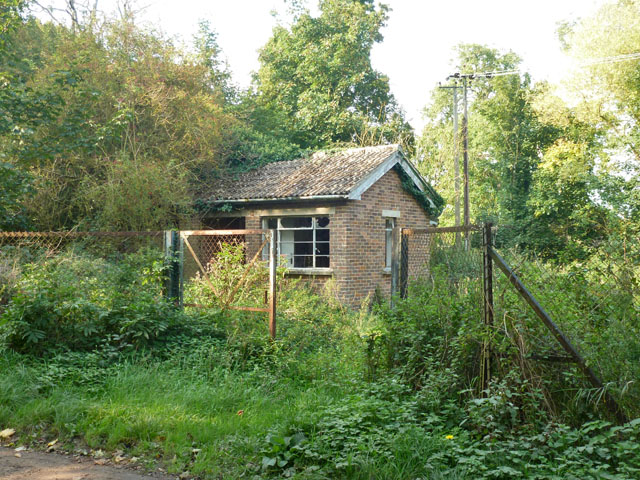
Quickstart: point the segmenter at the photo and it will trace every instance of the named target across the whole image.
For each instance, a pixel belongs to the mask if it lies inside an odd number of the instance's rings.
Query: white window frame
[[[262,223],[263,229],[269,229],[269,220],[276,220],[277,246],[277,254],[280,259],[286,254],[282,254],[282,232],[286,231],[307,230],[312,231],[312,253],[309,255],[302,255],[312,257],[312,266],[306,267],[293,267],[295,255],[292,254],[291,261],[292,266],[288,266],[289,271],[330,273],[332,271],[331,264],[331,224],[332,216],[324,214],[316,214],[314,215],[290,215],[276,216],[274,215],[262,217]],[[286,227],[282,225],[282,219],[291,219],[294,218],[311,218],[311,227]],[[321,243],[326,243],[329,248],[329,254],[317,254],[316,242]],[[317,231],[323,231],[325,230],[329,232],[329,240],[325,241],[317,241]],[[329,267],[316,267],[317,257],[327,257],[329,263]],[[318,226],[318,218],[329,218],[329,225],[325,228]],[[265,251],[263,257],[269,253]],[[295,241],[291,243],[295,244]]]
[[[384,249],[384,272],[390,272],[393,252],[392,253],[393,230],[397,225],[397,219],[400,218],[400,212],[392,210],[382,210],[382,216],[385,222],[384,231],[385,236]]]

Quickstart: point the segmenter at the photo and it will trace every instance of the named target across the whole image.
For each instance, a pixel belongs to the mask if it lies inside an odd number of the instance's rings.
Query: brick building
[[[385,296],[389,294],[391,282],[391,232],[394,227],[424,228],[435,222],[433,215],[437,210],[434,200],[437,195],[403,154],[397,144],[329,152],[317,152],[308,158],[268,164],[260,168],[216,182],[205,201],[211,207],[227,206],[227,212],[218,211],[204,221],[208,228],[239,229],[278,229],[278,254],[288,269],[288,274],[304,277],[321,284],[333,277],[338,295],[343,302],[356,306],[378,289]],[[261,239],[247,238],[248,254],[260,247]]]

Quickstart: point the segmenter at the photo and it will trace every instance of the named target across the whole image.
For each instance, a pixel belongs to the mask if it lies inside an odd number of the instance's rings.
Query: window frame
[[[400,211],[396,210],[382,210],[382,217],[384,221],[384,250],[383,273],[391,273],[391,268],[393,253],[392,249],[393,247],[393,231],[398,225],[398,221],[400,218]],[[388,226],[389,222],[391,225],[390,229]]]
[[[385,271],[391,271],[391,266],[393,254],[392,250],[393,240],[393,231],[396,226],[396,217],[384,217],[385,223],[385,234],[384,267]]]
[[[312,214],[310,215],[266,215],[261,218],[263,229],[272,230],[269,226],[269,220],[276,220],[277,255],[279,259],[286,255],[287,257],[287,270],[293,272],[309,272],[332,273],[331,260],[331,224],[332,216],[328,214]],[[311,243],[311,254],[296,255],[295,253],[287,254],[282,254],[282,232],[308,231],[312,232],[310,241],[300,241],[296,242],[295,239],[287,242],[293,245],[297,243]],[[289,220],[296,218],[311,218],[311,227],[287,227],[283,225],[282,220]],[[311,257],[312,262],[312,266],[300,267],[295,267],[295,257]],[[318,243],[327,244],[328,250],[328,254],[320,254],[316,252]],[[318,257],[326,258],[328,262],[329,267],[322,267],[316,266]],[[322,240],[318,241],[318,231],[328,231],[328,240]],[[329,221],[326,227],[318,226],[318,219],[327,218]],[[263,258],[269,253],[263,250]],[[290,260],[291,266],[288,265]]]

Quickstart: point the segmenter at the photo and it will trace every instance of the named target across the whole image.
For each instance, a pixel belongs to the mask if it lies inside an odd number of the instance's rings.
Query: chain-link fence
[[[637,402],[640,398],[640,314],[640,262],[632,256],[614,258],[605,254],[585,261],[568,264],[546,261],[514,251],[494,251],[496,229],[489,227],[465,227],[414,229],[399,229],[396,242],[397,256],[394,273],[395,281],[393,291],[404,298],[425,293],[424,283],[447,285],[446,293],[458,299],[458,306],[463,305],[467,315],[477,319],[480,350],[478,372],[480,384],[486,386],[492,374],[498,374],[502,366],[518,364],[528,382],[544,391],[549,409],[555,409],[554,402],[565,405],[581,394],[585,397],[583,404],[605,403],[620,419],[625,418],[613,397],[628,412],[637,412]]]
[[[272,285],[275,281],[275,272],[268,266],[271,262],[271,232],[267,230],[202,230],[198,231],[97,232],[0,232],[0,305],[6,304],[15,292],[15,288],[25,267],[43,265],[49,262],[81,257],[88,261],[106,261],[115,265],[123,261],[129,255],[139,252],[153,252],[153,257],[164,263],[165,285],[165,294],[178,304],[182,304],[185,292],[189,306],[225,308],[263,312],[275,312],[275,296]]]
[[[275,313],[275,273],[271,267],[276,261],[275,255],[271,256],[272,234],[271,230],[200,230],[200,231],[179,231],[180,248],[183,258],[183,275],[186,280],[185,291],[186,298],[185,306],[198,307],[214,305],[229,309]]]
[[[581,262],[565,263],[545,260],[513,250],[503,249],[498,253],[539,305],[561,336],[542,321],[539,313],[514,289],[509,277],[495,271],[496,281],[494,285],[495,317],[498,324],[510,326],[508,330],[519,350],[521,360],[532,378],[546,379],[546,385],[556,385],[548,397],[560,397],[579,393],[594,405],[604,400],[620,419],[624,418],[618,405],[625,411],[632,414],[637,413],[637,403],[640,398],[640,293],[640,267],[633,259],[621,257],[614,259],[602,254]],[[581,369],[590,385],[566,381],[576,369]],[[617,401],[612,401],[609,391]]]
[[[65,262],[70,265],[75,264],[77,268],[93,269],[93,274],[99,277],[109,266],[127,262],[131,264],[141,264],[143,256],[149,261],[156,259],[161,262],[163,257],[163,231],[148,231],[146,232],[0,232],[0,313],[14,294],[19,293],[17,289],[24,273],[28,271],[30,276],[48,266],[53,268],[56,263]],[[132,258],[138,254],[138,259]],[[77,272],[80,277],[83,272]]]
[[[152,248],[163,249],[163,231],[125,232],[0,232],[0,251],[5,256],[10,256],[13,252],[25,254],[27,259],[32,258],[49,258],[67,250],[83,251],[105,257],[116,257],[123,254],[134,252],[142,248]]]
[[[399,243],[399,257],[396,269],[398,278],[397,287],[393,288],[394,293],[398,293],[404,297],[411,294],[412,285],[421,282],[432,280],[435,275],[445,275],[453,288],[454,287],[463,295],[479,295],[478,310],[482,313],[482,240],[480,227],[472,226],[466,227],[435,227],[423,229],[414,229],[406,228],[398,229]]]

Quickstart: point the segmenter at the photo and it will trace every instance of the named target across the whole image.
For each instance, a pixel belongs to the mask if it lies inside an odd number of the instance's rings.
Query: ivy
[[[428,214],[433,218],[438,218],[442,212],[446,201],[429,185],[425,183],[425,191],[421,191],[415,184],[409,175],[400,167],[397,164],[394,168],[399,175],[401,180],[403,189],[412,195]]]

